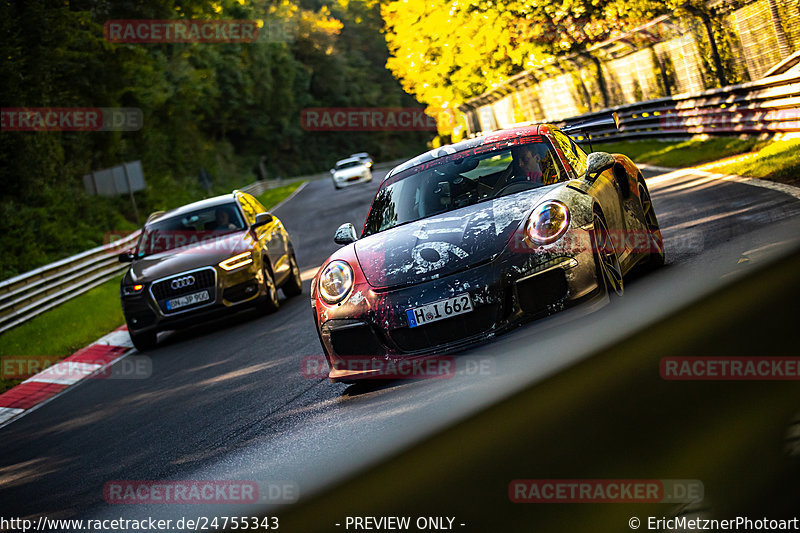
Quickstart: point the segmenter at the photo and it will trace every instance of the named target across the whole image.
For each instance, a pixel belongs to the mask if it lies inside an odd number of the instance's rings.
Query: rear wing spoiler
[[[600,118],[595,118],[579,122],[565,126],[562,131],[567,134],[580,133],[587,137],[589,144],[590,151],[592,151],[591,136],[591,130],[602,129],[613,125],[615,129],[619,129],[619,118],[617,112],[611,112],[608,116]]]

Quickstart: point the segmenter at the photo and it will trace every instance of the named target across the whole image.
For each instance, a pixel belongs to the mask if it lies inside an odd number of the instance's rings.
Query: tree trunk
[[[710,47],[711,54],[715,69],[718,82],[721,88],[728,85],[727,79],[725,73],[714,35],[712,21],[710,15],[702,9],[689,4],[684,7],[691,13],[700,18],[705,28]]]
[[[606,108],[610,107],[610,98],[607,87],[605,78],[602,69],[602,63],[598,58],[586,52],[579,52],[581,56],[590,60],[594,63],[597,74],[598,84],[603,100],[603,107]]]

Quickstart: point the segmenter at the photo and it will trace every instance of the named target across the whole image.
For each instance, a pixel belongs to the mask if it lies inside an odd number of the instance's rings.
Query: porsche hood
[[[355,242],[356,255],[368,283],[375,288],[391,288],[409,285],[452,274],[478,264],[494,259],[505,249],[516,230],[533,208],[553,190],[552,185],[501,197],[405,224],[364,238]]]

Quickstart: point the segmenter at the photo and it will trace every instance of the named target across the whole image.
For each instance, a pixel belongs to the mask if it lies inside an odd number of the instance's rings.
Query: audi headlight
[[[341,302],[349,293],[353,285],[353,270],[347,262],[339,260],[335,260],[328,264],[323,270],[319,278],[318,289],[321,297],[327,304],[335,304]]]
[[[241,253],[234,256],[219,263],[219,266],[224,270],[229,271],[240,268],[247,265],[253,263],[252,252],[248,251],[248,252]]]
[[[124,296],[129,296],[140,293],[143,289],[143,284],[136,284],[134,285],[122,286],[122,292]]]
[[[543,203],[536,207],[528,219],[525,229],[525,233],[532,243],[540,245],[553,243],[564,235],[570,224],[570,214],[568,208],[562,202],[551,200]]]

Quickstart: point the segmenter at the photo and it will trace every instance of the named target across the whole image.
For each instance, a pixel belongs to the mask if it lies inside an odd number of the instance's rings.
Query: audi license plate
[[[209,295],[208,290],[194,293],[177,298],[171,299],[166,302],[166,306],[167,310],[173,310],[190,305],[209,300]]]
[[[430,304],[410,309],[406,311],[410,327],[415,327],[472,311],[473,309],[472,303],[468,294],[461,294],[461,295],[451,298],[434,302]]]

